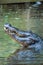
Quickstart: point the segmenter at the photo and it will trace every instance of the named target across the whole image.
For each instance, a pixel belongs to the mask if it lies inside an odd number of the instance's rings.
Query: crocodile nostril
[[[5,28],[8,29],[8,27]]]

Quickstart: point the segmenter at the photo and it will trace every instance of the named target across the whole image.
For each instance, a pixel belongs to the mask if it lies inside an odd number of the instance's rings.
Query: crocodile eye
[[[8,25],[11,26],[11,24]]]

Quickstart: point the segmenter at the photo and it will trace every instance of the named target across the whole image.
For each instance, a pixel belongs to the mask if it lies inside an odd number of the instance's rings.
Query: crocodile
[[[28,47],[30,45],[34,45],[36,43],[40,43],[41,45],[41,40],[43,43],[43,39],[39,36],[31,31],[26,31],[20,30],[17,28],[12,26],[11,24],[7,23],[5,24],[4,25],[4,29],[6,33],[10,35],[10,36],[21,44],[25,47]]]
[[[21,48],[19,49],[18,49],[7,58],[7,63],[8,61],[7,65],[18,65],[16,64],[20,65],[18,64],[22,65],[25,64],[26,65],[31,64],[31,65],[35,64],[36,65],[40,64],[41,65],[42,64],[43,65],[43,40],[40,36],[36,34],[31,31],[32,32],[28,31],[24,31],[12,26],[11,24],[7,23],[5,25],[4,23],[4,28],[5,32],[9,35],[15,40],[21,44],[22,46],[22,50]],[[39,61],[40,61],[40,62],[39,63]]]

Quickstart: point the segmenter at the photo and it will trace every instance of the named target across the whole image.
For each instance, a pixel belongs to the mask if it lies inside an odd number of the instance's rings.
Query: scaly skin
[[[4,27],[4,29],[7,33],[8,34],[14,39],[24,46],[25,47],[29,46],[30,45],[34,45],[32,44],[39,43],[40,41],[40,44],[42,40],[39,36],[32,32],[28,31],[19,30],[18,28],[14,27],[13,27],[9,24],[5,24]]]

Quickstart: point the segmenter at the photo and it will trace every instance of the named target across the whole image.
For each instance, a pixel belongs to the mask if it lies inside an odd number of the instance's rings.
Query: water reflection
[[[9,63],[8,62],[9,65],[12,64],[12,65],[15,64],[32,64],[30,65],[36,64],[40,64],[41,63],[42,65],[43,61],[43,55],[38,52],[38,50],[35,54],[34,50],[19,50],[15,55],[15,53],[12,55],[7,59]]]
[[[7,22],[11,23],[13,25],[16,26],[18,28],[23,30],[31,30],[43,38],[43,29],[42,28],[43,28],[43,5],[40,6],[40,7],[37,8],[34,8],[34,7],[30,7],[30,10],[29,7],[31,4],[27,3],[27,6],[25,2],[25,5],[23,5],[21,6],[21,3],[20,6],[15,4],[15,5],[14,4],[12,5],[9,4],[9,5],[3,5],[3,6],[1,6],[1,8],[0,8],[0,38],[3,38],[3,42],[2,39],[0,39],[0,48],[1,50],[0,50],[0,56],[9,56],[10,53],[12,53],[12,51],[15,51],[16,48],[15,48],[15,45],[16,45],[16,47],[20,47],[16,44],[16,42],[13,41],[13,40],[9,39],[9,37],[8,38],[3,29],[3,25]],[[36,45],[30,46],[32,48],[32,50],[22,50],[22,51],[20,50],[18,52],[16,52],[16,54],[14,53],[13,56],[9,57],[8,63],[11,63],[9,65],[12,65],[13,62],[14,62],[15,59],[18,60],[18,61],[15,62],[15,63],[23,63],[24,62],[25,64],[29,62],[29,63],[36,63],[36,65],[37,65],[37,63],[43,63],[43,49],[40,48],[43,48],[43,45],[36,44]],[[24,59],[26,58],[26,60],[28,60],[28,62],[25,61]],[[32,47],[34,47],[35,46],[36,49],[33,48]],[[20,62],[20,58],[21,60],[24,60]],[[11,42],[11,44],[8,43]],[[38,48],[38,51],[37,51],[37,48]],[[5,8],[3,9],[3,7]],[[25,57],[24,55],[26,55]],[[11,7],[11,10],[10,7]],[[14,7],[12,8],[12,7]],[[2,49],[2,48],[4,48]],[[6,52],[6,51],[8,51]],[[24,56],[24,58],[23,57]],[[28,58],[28,57],[30,57]],[[34,60],[32,61],[32,60]],[[10,6],[9,5],[10,5]],[[18,6],[19,6],[19,7]],[[17,7],[17,8],[16,7]],[[25,8],[24,8],[25,7]],[[4,46],[3,45],[4,45]],[[36,51],[35,50],[36,50]],[[17,55],[16,54],[17,54]],[[29,56],[28,56],[29,55]],[[28,56],[28,57],[27,56]],[[19,59],[19,60],[18,59]],[[11,62],[12,61],[12,62]]]

